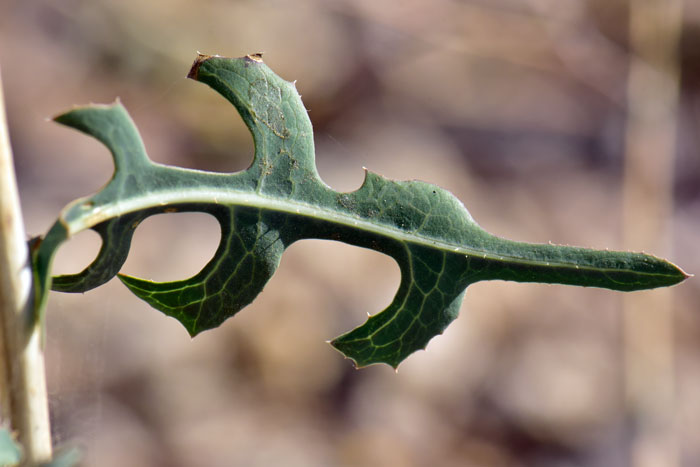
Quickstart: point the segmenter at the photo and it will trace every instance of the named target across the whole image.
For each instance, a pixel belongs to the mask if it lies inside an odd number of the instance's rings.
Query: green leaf
[[[102,141],[113,153],[115,175],[100,192],[67,205],[35,254],[38,310],[42,310],[51,281],[51,260],[60,243],[88,227],[98,232],[104,243],[95,261],[80,274],[55,277],[53,289],[80,293],[104,283],[116,275],[126,259],[134,230],[145,217],[160,213],[194,211],[209,213],[219,221],[222,233],[220,245],[210,262],[193,278],[163,284],[120,274],[120,279],[131,291],[162,312],[179,320],[192,336],[217,326],[253,301],[276,270],[285,249],[295,241],[308,238],[331,239],[375,250],[395,258],[402,276],[398,292],[387,309],[371,317],[363,325],[335,339],[331,344],[360,366],[383,362],[395,367],[412,352],[423,348],[456,317],[467,285],[478,281],[495,279],[601,287],[627,291],[677,284],[687,277],[679,268],[661,259],[640,253],[600,251],[561,246],[519,243],[495,237],[480,228],[457,198],[439,187],[419,181],[395,182],[367,170],[362,187],[351,193],[335,192],[320,180],[315,164],[312,126],[294,84],[281,79],[255,55],[236,59],[199,55],[188,76],[212,87],[234,105],[253,135],[255,146],[254,162],[247,170],[231,174],[211,173],[156,164],[149,160],[133,122],[119,102],[106,106],[94,105],[75,109],[56,118],[58,122],[84,132]]]
[[[22,457],[22,452],[20,447],[10,432],[7,428],[2,427],[0,430],[0,466],[13,466],[20,464]]]

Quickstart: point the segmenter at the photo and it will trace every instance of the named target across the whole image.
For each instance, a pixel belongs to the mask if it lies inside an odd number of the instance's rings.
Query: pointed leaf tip
[[[196,81],[198,80],[198,73],[200,65],[205,61],[211,58],[211,55],[203,54],[198,52],[197,56],[190,69],[187,75],[187,78],[192,79]]]
[[[244,58],[260,63],[264,62],[263,61],[262,56],[263,54],[260,52],[257,53],[249,54]]]
[[[213,58],[228,58],[218,55],[211,55],[205,54],[198,52],[197,56],[190,69],[187,75],[187,78],[199,81],[198,75],[200,66],[205,62]],[[243,57],[242,58],[248,61],[258,63],[263,63],[263,58],[262,60],[263,52],[255,52],[257,53],[248,54]]]

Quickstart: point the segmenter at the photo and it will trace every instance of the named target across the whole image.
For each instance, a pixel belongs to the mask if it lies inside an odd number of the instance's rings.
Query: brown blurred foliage
[[[335,190],[353,190],[362,183],[362,165],[393,179],[419,178],[455,192],[484,229],[517,240],[622,249],[622,194],[628,63],[628,5],[621,1],[587,0],[279,1],[3,0],[0,4],[0,58],[24,213],[30,235],[45,232],[65,203],[96,190],[110,177],[111,163],[106,150],[95,141],[45,121],[74,104],[122,99],[141,131],[153,160],[219,172],[245,169],[252,154],[252,141],[234,109],[207,87],[184,78],[197,52],[235,56],[259,51],[278,74],[297,83],[314,125],[320,174]],[[181,326],[130,295],[117,281],[83,295],[53,294],[49,309],[47,361],[55,443],[82,446],[87,466],[630,466],[630,441],[635,435],[635,418],[625,407],[620,294],[603,290],[505,283],[481,283],[469,288],[460,320],[394,371],[380,366],[359,371],[324,343],[389,304],[398,283],[398,268],[385,256],[332,242],[305,241],[289,249],[279,271],[255,303],[219,328],[191,340]],[[671,209],[663,220],[672,232],[668,251],[658,251],[691,272],[700,272],[700,148],[700,4],[686,2],[679,57],[681,81]],[[195,273],[213,254],[219,234],[213,218],[180,214],[149,219],[139,230],[125,272],[156,280],[179,279]],[[672,406],[680,465],[700,465],[700,320],[697,315],[700,287],[693,279],[671,291],[674,323],[675,400]],[[100,246],[96,235],[81,234],[60,252],[58,272],[76,272],[87,264]]]

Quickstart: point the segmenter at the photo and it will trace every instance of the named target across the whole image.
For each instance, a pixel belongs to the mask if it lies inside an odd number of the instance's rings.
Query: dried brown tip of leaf
[[[201,64],[212,57],[211,55],[203,54],[198,52],[198,54],[187,76],[188,79],[198,80],[198,71]]]
[[[252,53],[254,54],[250,54],[246,55],[246,58],[253,61],[260,63],[262,63],[263,62],[262,57],[263,54],[261,53]]]

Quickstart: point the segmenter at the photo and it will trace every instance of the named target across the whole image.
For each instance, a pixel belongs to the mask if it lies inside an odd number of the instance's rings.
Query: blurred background
[[[197,52],[234,56],[264,51],[264,61],[286,80],[295,80],[314,124],[318,170],[335,190],[350,191],[362,184],[363,166],[393,179],[422,179],[454,192],[486,230],[511,239],[652,252],[669,258],[690,273],[700,273],[700,53],[700,1],[602,0],[263,1],[3,0],[0,4],[0,62],[27,234],[44,234],[66,202],[97,191],[111,177],[111,157],[98,142],[46,120],[76,104],[112,102],[119,95],[140,129],[152,160],[224,173],[243,169],[252,161],[252,140],[233,107],[204,85],[184,78]],[[48,311],[47,368],[54,443],[81,447],[85,466],[649,466],[700,466],[700,284],[696,278],[670,289],[626,295],[605,290],[498,282],[470,286],[459,319],[395,372],[386,365],[357,370],[325,342],[389,305],[399,281],[398,268],[388,256],[333,242],[304,241],[289,248],[276,275],[255,302],[221,327],[191,339],[181,325],[138,300],[116,281],[83,295],[52,294]],[[153,280],[176,280],[195,274],[216,251],[219,225],[207,215],[173,214],[149,218],[138,230],[124,272]],[[57,273],[79,272],[99,250],[99,236],[87,231],[60,250]]]

